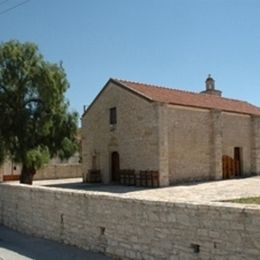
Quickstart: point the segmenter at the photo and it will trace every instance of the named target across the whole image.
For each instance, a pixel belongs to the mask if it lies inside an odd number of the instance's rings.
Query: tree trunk
[[[20,177],[20,183],[25,184],[32,185],[33,179],[34,174],[35,176],[36,170],[33,168],[28,168],[25,166],[23,166],[22,169]]]

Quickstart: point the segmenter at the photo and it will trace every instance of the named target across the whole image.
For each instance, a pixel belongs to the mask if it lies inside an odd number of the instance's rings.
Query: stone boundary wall
[[[259,259],[260,251],[260,206],[242,206],[233,204],[213,203],[205,205],[165,202],[146,201],[124,198],[119,195],[111,196],[94,192],[64,190],[56,188],[38,187],[29,187],[24,185],[0,184],[0,224],[4,225],[23,232],[73,245],[90,250],[95,251],[125,259],[237,259]]]
[[[34,180],[40,180],[53,179],[72,178],[82,177],[82,168],[81,164],[56,164],[54,165],[48,165],[38,170],[34,177]]]

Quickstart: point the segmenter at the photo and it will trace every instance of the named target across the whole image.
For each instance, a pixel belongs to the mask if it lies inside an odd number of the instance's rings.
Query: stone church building
[[[214,80],[210,75],[206,80],[206,89],[200,93],[196,93],[123,80],[110,79],[84,113],[82,117],[82,163],[84,180],[88,181],[90,170],[100,170],[101,178],[104,183],[119,181],[119,169],[132,169],[136,172],[146,170],[154,170],[159,172],[159,178],[160,186],[167,186],[174,183],[199,180],[215,180],[260,174],[260,108],[246,102],[222,97],[222,92],[216,89]]]

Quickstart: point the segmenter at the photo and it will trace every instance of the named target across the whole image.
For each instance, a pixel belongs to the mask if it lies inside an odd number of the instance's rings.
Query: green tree
[[[69,86],[64,69],[61,64],[55,64],[46,61],[39,51],[37,46],[33,43],[21,43],[17,41],[9,41],[0,45],[0,164],[7,158],[12,159],[14,162],[22,164],[22,170],[20,180],[21,183],[31,184],[36,171],[51,158],[58,156],[62,159],[67,159],[78,149],[76,138],[78,115],[74,112],[69,112],[69,104],[64,95]]]

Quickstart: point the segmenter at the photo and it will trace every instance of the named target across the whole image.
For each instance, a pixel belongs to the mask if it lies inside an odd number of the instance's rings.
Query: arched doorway
[[[120,175],[119,171],[120,169],[120,160],[119,153],[117,152],[112,152],[111,157],[111,178],[113,182],[119,182],[120,180]]]

